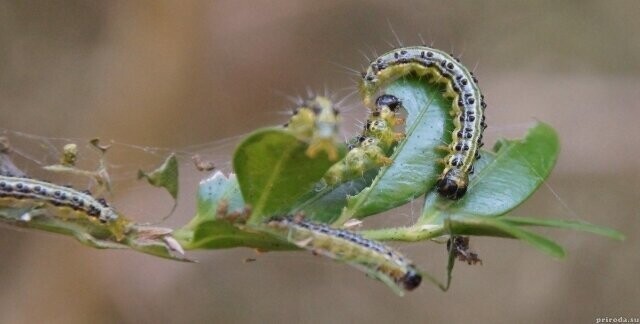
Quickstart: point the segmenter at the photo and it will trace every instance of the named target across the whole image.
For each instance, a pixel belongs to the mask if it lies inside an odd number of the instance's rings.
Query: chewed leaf
[[[244,203],[236,176],[232,174],[227,177],[221,172],[217,172],[211,176],[201,181],[197,195],[197,214],[188,224],[174,233],[179,243],[187,250],[196,249],[215,249],[237,247],[249,247],[264,250],[272,250],[291,249],[292,247],[277,240],[271,236],[249,228],[241,224],[234,224],[231,219],[224,219],[230,215],[243,215],[246,211]]]
[[[495,149],[495,153],[487,152],[481,152],[482,158],[476,165],[476,173],[471,177],[469,188],[465,196],[456,202],[441,197],[435,192],[430,192],[427,196],[423,213],[420,223],[429,223],[440,222],[447,215],[464,215],[497,216],[505,214],[513,209],[526,200],[545,180],[549,175],[555,164],[559,151],[559,142],[556,131],[548,125],[543,123],[539,123],[531,129],[523,139],[499,141]]]
[[[440,87],[436,85],[426,85],[424,81],[417,78],[409,78],[396,81],[387,88],[385,92],[400,98],[403,106],[408,112],[405,134],[406,138],[397,145],[391,158],[393,162],[390,166],[380,169],[378,176],[373,181],[371,185],[357,195],[350,198],[342,218],[363,217],[382,212],[406,203],[425,193],[433,187],[442,169],[438,162],[443,156],[443,152],[438,152],[437,148],[450,140],[451,135],[448,130],[452,129],[452,122],[449,114],[450,106],[450,100],[443,98]]]
[[[314,184],[320,180],[324,174],[333,163],[324,151],[312,158],[307,155],[308,144],[298,139],[285,129],[270,128],[257,131],[247,137],[237,148],[233,158],[233,164],[245,202],[250,205],[253,211],[248,223],[260,223],[266,218],[278,212],[288,211],[299,198],[313,188]]]
[[[178,165],[178,161],[175,155],[171,154],[163,163],[160,167],[148,173],[141,170],[138,171],[138,179],[145,179],[153,186],[165,188],[174,199],[177,199],[179,184],[178,180],[179,176]]]
[[[24,172],[17,167],[15,165],[9,157],[8,151],[9,151],[8,145],[3,151],[2,141],[3,137],[0,137],[0,175],[10,175],[20,177],[27,176]]]
[[[88,246],[100,249],[123,249],[130,248],[147,254],[180,261],[191,261],[184,256],[181,246],[172,236],[172,230],[167,228],[151,227],[134,224],[129,225],[123,239],[119,241],[111,233],[106,226],[88,219],[78,218],[71,218],[65,219],[49,215],[45,209],[30,209],[0,208],[0,222],[6,224],[70,236]]]
[[[212,176],[201,181],[197,195],[197,217],[199,221],[210,220],[215,219],[220,208],[224,208],[227,213],[241,212],[245,206],[235,174],[231,174],[227,177],[223,173],[218,171]],[[226,205],[221,206],[221,202]]]
[[[181,261],[192,261],[184,256],[184,250],[182,246],[173,236],[173,230],[165,228],[163,228],[139,225],[134,225],[131,229],[124,242],[128,246],[133,249],[141,252],[165,258]]]

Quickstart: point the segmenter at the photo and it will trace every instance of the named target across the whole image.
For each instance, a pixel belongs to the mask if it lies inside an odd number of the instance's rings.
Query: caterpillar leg
[[[436,148],[436,150],[446,152],[451,152],[451,148],[447,145],[438,145]]]
[[[403,133],[397,132],[393,134],[393,138],[395,142],[398,142],[404,139],[407,136]]]
[[[393,161],[394,160],[390,158],[383,155],[384,156],[378,156],[375,161],[376,164],[380,166],[388,166],[392,164]]]
[[[330,161],[336,161],[339,156],[335,141],[332,139],[316,139],[312,140],[309,146],[306,151],[307,156],[314,158],[318,155],[319,152],[325,152],[327,155]]]
[[[386,156],[376,139],[365,137],[360,141],[359,146],[354,148],[348,152],[344,159],[330,168],[324,176],[324,181],[329,185],[334,185],[354,178],[363,176],[366,171],[389,165],[394,161]]]
[[[400,117],[394,116],[392,120],[391,119],[391,124],[394,126],[399,126],[404,124],[406,120],[404,118]]]

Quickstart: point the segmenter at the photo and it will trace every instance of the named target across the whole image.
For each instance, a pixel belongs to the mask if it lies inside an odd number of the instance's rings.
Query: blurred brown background
[[[463,54],[463,62],[475,69],[488,101],[489,138],[521,135],[536,118],[554,125],[561,134],[563,148],[555,173],[541,190],[514,214],[579,219],[622,229],[629,238],[622,243],[586,234],[561,231],[545,232],[564,245],[569,253],[564,261],[554,260],[519,242],[487,238],[471,240],[485,262],[483,266],[456,265],[452,289],[447,294],[428,284],[402,298],[353,269],[305,254],[273,253],[259,256],[257,262],[243,263],[244,258],[256,256],[251,249],[193,252],[200,264],[181,264],[124,251],[96,251],[59,236],[0,228],[0,322],[103,323],[296,322],[450,322],[511,323],[516,322],[589,323],[602,316],[640,316],[640,256],[638,252],[640,205],[640,147],[635,137],[640,116],[640,3],[636,1],[481,1],[4,1],[0,2],[0,127],[48,137],[113,139],[122,143],[178,148],[228,138],[286,119],[278,113],[291,106],[282,94],[301,95],[307,87],[332,90],[342,98],[355,83],[344,66],[358,70],[366,62],[360,53],[384,52],[394,40],[389,23],[406,45],[419,43],[419,34],[439,48]],[[117,191],[116,205],[150,219],[154,213],[166,213],[162,193],[137,185]],[[399,246],[424,269],[443,276],[445,252],[441,245],[425,243]],[[193,194],[200,175],[191,170],[184,178],[180,211],[167,222],[173,227],[186,223],[193,213]],[[367,225],[408,224],[417,216],[417,204]],[[214,143],[200,147],[202,154],[224,166],[229,148]],[[135,166],[144,163],[134,153],[113,153],[111,162]],[[364,109],[356,106],[347,116],[363,119]],[[32,143],[20,148],[18,137],[15,147],[37,153],[40,147]],[[118,170],[114,173],[124,179],[128,173]],[[346,104],[358,104],[353,96]]]

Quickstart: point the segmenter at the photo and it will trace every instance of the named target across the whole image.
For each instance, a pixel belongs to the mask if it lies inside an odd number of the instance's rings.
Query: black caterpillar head
[[[466,193],[468,185],[468,175],[460,170],[456,168],[452,168],[443,176],[438,180],[437,187],[438,193],[450,199],[456,200],[462,197]]]
[[[376,99],[376,106],[380,108],[381,107],[387,107],[392,111],[394,112],[402,106],[402,103],[400,99],[392,95],[388,94],[383,94]]]
[[[400,279],[400,282],[405,290],[410,291],[418,287],[420,284],[422,280],[422,276],[416,270],[411,267],[410,267],[406,274]]]

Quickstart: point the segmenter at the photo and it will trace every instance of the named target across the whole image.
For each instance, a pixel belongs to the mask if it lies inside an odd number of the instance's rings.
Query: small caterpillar
[[[381,95],[376,101],[376,106],[374,111],[372,111],[364,126],[362,134],[353,139],[349,145],[349,151],[343,160],[329,169],[324,178],[325,183],[332,185],[357,177],[361,177],[366,171],[384,166],[390,165],[393,161],[388,157],[393,146],[399,141],[404,138],[404,134],[393,131],[395,126],[402,124],[403,120],[397,116],[397,112],[401,107],[401,102],[397,97],[390,95]]]
[[[299,247],[333,259],[346,262],[355,266],[388,285],[396,292],[401,295],[406,291],[411,291],[420,285],[423,276],[408,259],[389,247],[375,241],[370,240],[350,231],[332,228],[327,225],[305,221],[299,216],[285,216],[271,219],[267,224],[270,228],[282,231],[287,234],[287,239]]]
[[[336,145],[336,140],[338,133],[339,112],[334,106],[329,98],[322,96],[317,96],[314,98],[305,100],[293,111],[293,115],[290,120],[285,126],[289,130],[297,137],[301,140],[309,142],[309,146],[306,152],[309,157],[315,157],[319,151],[325,151],[328,156],[329,160],[334,161],[338,159],[338,151]]]
[[[375,59],[363,74],[359,89],[366,106],[376,110],[373,98],[379,90],[394,80],[412,74],[422,77],[427,75],[429,82],[444,83],[446,87],[445,96],[453,100],[451,113],[454,117],[454,129],[452,133],[453,142],[447,147],[448,154],[444,159],[445,167],[437,183],[437,189],[440,194],[450,199],[459,199],[465,194],[468,186],[469,174],[473,174],[473,162],[480,158],[479,148],[483,146],[482,139],[482,132],[486,127],[484,111],[486,104],[478,86],[478,81],[473,74],[455,58],[444,52],[424,46],[414,46],[395,49]]]
[[[105,225],[118,241],[123,239],[128,221],[122,217],[102,199],[96,199],[87,193],[78,191],[74,189],[28,178],[0,175],[0,207],[37,209],[46,208],[53,216],[64,218],[85,218]]]

